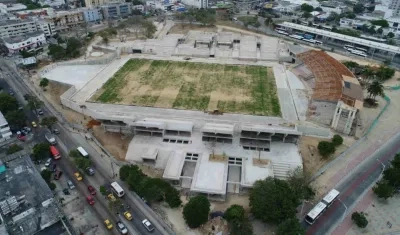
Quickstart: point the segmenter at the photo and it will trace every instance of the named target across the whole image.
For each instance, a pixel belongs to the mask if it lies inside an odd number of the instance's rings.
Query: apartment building
[[[3,39],[5,46],[7,47],[10,54],[16,54],[24,50],[29,50],[41,47],[45,44],[46,44],[46,38],[45,34],[41,31],[37,31],[37,32],[28,33],[24,35],[20,36],[16,36]]]
[[[119,2],[122,3],[125,1],[119,0],[85,0],[85,6],[89,8],[96,7],[97,7],[111,3],[115,3]]]
[[[132,13],[132,3],[113,3],[107,5],[101,6],[102,11],[105,19],[116,17],[128,16],[129,15]]]
[[[35,19],[36,26],[38,31],[40,31],[44,33],[45,37],[47,37],[47,38],[52,36],[56,33],[55,26],[54,22],[50,20],[46,19],[36,18],[38,19]]]
[[[102,20],[103,18],[103,14],[102,16],[101,9],[99,8],[82,8],[84,19],[87,22],[98,22]]]
[[[56,31],[65,30],[79,25],[85,22],[84,17],[83,11],[79,10],[75,10],[71,11],[65,11],[51,12],[53,13],[48,12],[48,16],[46,17],[45,18],[50,20],[54,22],[55,28]]]
[[[26,19],[28,20],[8,20],[1,22],[0,23],[0,37],[2,38],[6,38],[16,36],[20,36],[25,34],[28,33],[36,32],[37,28],[36,24],[34,20]]]
[[[2,142],[6,140],[10,139],[12,134],[9,126],[7,121],[2,113],[0,111],[0,142]]]
[[[208,0],[183,0],[180,2],[186,5],[192,6],[196,8],[208,8]]]

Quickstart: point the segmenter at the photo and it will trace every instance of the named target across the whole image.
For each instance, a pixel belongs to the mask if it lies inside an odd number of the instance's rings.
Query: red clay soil
[[[101,122],[96,120],[92,120],[94,119],[90,120],[87,124],[87,128],[92,129],[94,125],[95,126],[100,126],[101,124]]]

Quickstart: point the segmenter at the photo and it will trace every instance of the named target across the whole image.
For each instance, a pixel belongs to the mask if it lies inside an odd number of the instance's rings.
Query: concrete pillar
[[[332,123],[331,127],[334,129],[338,128],[337,127],[338,121],[339,121],[342,110],[340,106],[340,104],[339,102],[336,108]]]
[[[343,132],[348,135],[349,133],[350,135],[351,127],[355,118],[356,112],[356,110],[352,110],[352,112],[351,110],[347,119],[346,124],[344,128]]]

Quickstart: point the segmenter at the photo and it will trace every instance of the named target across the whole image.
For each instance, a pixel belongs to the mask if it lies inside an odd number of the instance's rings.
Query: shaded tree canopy
[[[210,210],[210,204],[208,200],[205,196],[201,195],[199,195],[191,198],[188,203],[184,206],[183,211],[183,216],[187,224],[190,228],[196,228],[203,224],[207,222]]]

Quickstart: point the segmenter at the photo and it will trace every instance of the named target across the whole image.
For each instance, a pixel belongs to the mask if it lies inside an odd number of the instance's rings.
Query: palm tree
[[[369,87],[369,85],[371,81],[371,80],[375,78],[375,71],[368,65],[367,64],[364,68],[363,72],[362,70],[362,75],[364,76],[364,80],[367,87]]]
[[[369,93],[369,98],[371,98],[375,100],[376,96],[384,96],[384,88],[383,84],[379,81],[374,80],[371,84],[370,83],[367,89],[368,95]]]

